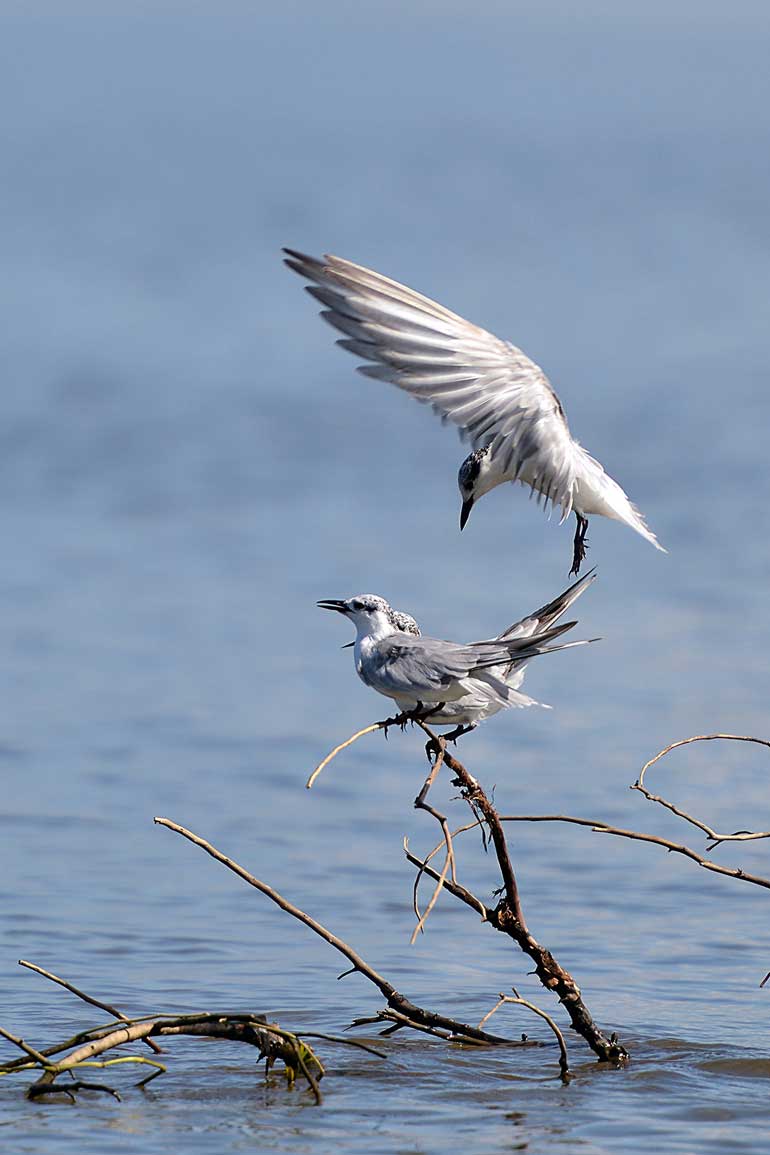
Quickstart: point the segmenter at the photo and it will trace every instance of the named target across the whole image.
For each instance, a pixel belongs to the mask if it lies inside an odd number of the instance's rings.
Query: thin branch
[[[483,1026],[502,1005],[506,1003],[519,1005],[528,1009],[543,1019],[554,1033],[560,1049],[560,1057],[559,1064],[562,1081],[568,1081],[569,1069],[566,1044],[562,1033],[555,1021],[544,1011],[532,1003],[520,997],[514,988],[515,997],[500,994],[498,1002],[480,1021],[479,1026]]]
[[[446,745],[443,739],[439,739],[434,762],[419,794],[414,802],[414,808],[426,810],[440,825],[445,838],[446,854],[445,863],[424,913],[420,915],[417,903],[417,894],[420,875],[417,876],[413,893],[415,911],[418,921],[410,940],[410,945],[414,945],[419,934],[423,932],[426,921],[437,901],[450,870],[452,881],[456,883],[455,858],[447,817],[427,803],[426,798],[444,762],[446,749]]]
[[[639,791],[648,800],[658,804],[702,831],[712,842],[709,851],[724,842],[762,839],[770,837],[770,832],[757,832],[741,831],[730,834],[721,834],[715,831],[705,823],[671,803],[661,796],[649,792],[644,784],[644,777],[647,770],[673,750],[691,743],[720,740],[747,742],[770,747],[770,741],[749,736],[718,733],[707,735],[696,735],[670,744],[645,763],[637,780],[629,789]]]
[[[701,855],[685,845],[676,843],[659,836],[612,826],[599,820],[588,819],[565,815],[504,815],[499,817],[501,822],[562,822],[587,827],[595,832],[658,845],[671,852],[682,855],[707,870],[728,877],[732,877],[770,890],[770,879],[751,874],[739,868],[733,869],[719,865],[712,860]]]
[[[21,1038],[14,1035],[0,1027],[0,1035],[15,1045],[38,1063],[47,1065],[47,1058],[39,1051],[33,1048]]]
[[[26,960],[19,959],[19,965],[35,972],[70,991],[83,1001],[105,1011],[116,1019],[127,1022],[128,1018],[116,1008],[85,993],[72,984],[37,965]],[[146,1043],[155,1053],[159,1054],[163,1051],[154,1040],[147,1038]]]
[[[346,740],[338,745],[319,763],[311,774],[306,783],[306,788],[311,789],[317,778],[325,767],[343,750],[365,735],[385,727],[385,722],[377,722],[358,731]]]
[[[482,921],[492,921],[492,912],[485,906],[483,902],[459,883],[454,883],[446,877],[443,886],[447,891],[481,915]],[[418,877],[424,873],[436,881],[441,877],[429,864],[429,858],[423,860],[416,857],[409,849],[408,838],[403,839],[403,848],[407,860],[418,869]],[[439,850],[444,845],[442,841],[434,850]],[[469,827],[461,827],[460,831],[471,828]],[[474,823],[470,825],[478,825]]]

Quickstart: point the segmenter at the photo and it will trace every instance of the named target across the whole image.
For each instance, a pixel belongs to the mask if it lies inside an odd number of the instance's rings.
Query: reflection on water
[[[26,956],[131,1014],[240,1007],[275,1015],[287,1028],[338,1032],[380,1000],[328,947],[189,845],[151,823],[161,813],[197,830],[345,938],[414,1001],[477,1022],[506,988],[548,1005],[509,943],[443,897],[412,950],[411,874],[402,858],[402,836],[421,852],[437,834],[411,804],[426,772],[419,734],[370,735],[342,754],[308,794],[302,785],[323,752],[382,712],[314,601],[372,589],[411,611],[432,634],[486,637],[565,587],[570,531],[547,522],[521,491],[489,494],[460,539],[454,475],[464,452],[454,435],[396,391],[358,377],[278,258],[281,244],[338,251],[403,279],[523,346],[552,376],[576,434],[637,500],[671,554],[664,558],[614,524],[591,524],[591,557],[600,578],[579,604],[580,631],[603,642],[532,663],[527,686],[554,711],[510,711],[464,741],[463,756],[507,811],[576,813],[685,838],[682,827],[627,790],[645,759],[674,738],[715,730],[767,735],[767,387],[767,9],[749,4],[727,16],[685,4],[631,11],[550,4],[527,7],[284,5],[179,11],[168,3],[119,11],[78,3],[2,9],[3,153],[11,162],[2,188],[5,314],[0,469],[0,681],[2,1025],[40,1046],[100,1017],[15,964]],[[470,1149],[756,1151],[768,1041],[764,894],[657,851],[570,827],[512,830],[512,850],[531,929],[574,974],[595,1017],[633,1050],[628,1071],[603,1071],[571,1040],[575,1080],[561,1086],[548,1033],[508,1011],[507,1029],[544,1040],[542,1050],[481,1053],[395,1035],[384,1061],[319,1042],[329,1069],[324,1107],[263,1077],[240,1048],[178,1040],[164,1079],[117,1102],[26,1104],[18,1081],[0,1086],[0,1125],[16,1151],[156,1151],[160,1136],[186,1149],[361,1150],[444,1150],[459,1137]],[[655,770],[661,791],[723,829],[769,826],[764,752],[728,747],[682,749]],[[498,882],[474,832],[458,844],[462,880],[485,900]],[[716,851],[718,861],[768,875],[767,850],[761,843]],[[435,800],[459,824],[466,817],[447,780]]]

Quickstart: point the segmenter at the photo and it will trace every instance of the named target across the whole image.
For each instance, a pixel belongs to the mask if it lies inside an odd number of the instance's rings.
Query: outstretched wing
[[[571,509],[576,446],[570,434],[561,404],[542,370],[519,349],[467,321],[424,296],[369,269],[332,255],[318,260],[287,248],[286,264],[312,283],[306,289],[326,307],[320,315],[346,336],[337,343],[369,363],[359,367],[365,375],[393,383],[457,426],[462,436],[468,436],[474,447],[487,446],[504,473],[532,485],[566,513]]]

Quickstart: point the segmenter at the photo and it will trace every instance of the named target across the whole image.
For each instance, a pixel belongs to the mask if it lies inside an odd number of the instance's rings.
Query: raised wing
[[[531,485],[568,514],[572,505],[576,446],[570,434],[561,404],[542,370],[519,349],[476,326],[415,291],[362,266],[331,255],[318,260],[286,248],[288,266],[312,283],[306,289],[326,307],[320,315],[346,336],[336,342],[369,363],[358,367],[365,375],[393,383],[459,427],[461,436],[468,436],[474,447],[488,446],[502,473]]]

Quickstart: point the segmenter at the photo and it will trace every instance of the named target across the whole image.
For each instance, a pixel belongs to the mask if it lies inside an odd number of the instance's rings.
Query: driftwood
[[[113,1087],[81,1078],[82,1071],[134,1064],[153,1068],[136,1085],[142,1089],[167,1069],[165,1064],[144,1055],[132,1054],[101,1058],[109,1052],[137,1042],[146,1042],[157,1054],[162,1052],[155,1039],[183,1035],[219,1039],[246,1043],[258,1050],[258,1059],[266,1059],[265,1075],[278,1059],[284,1064],[288,1087],[293,1087],[298,1075],[307,1083],[317,1103],[323,1101],[318,1083],[324,1074],[324,1067],[309,1045],[292,1032],[286,1031],[259,1014],[205,1013],[187,1015],[151,1014],[132,1020],[107,1004],[86,994],[70,983],[34,964],[20,959],[21,965],[64,987],[89,1004],[105,1009],[114,1015],[114,1021],[87,1029],[62,1042],[40,1051],[0,1026],[0,1035],[24,1052],[25,1057],[0,1065],[0,1076],[33,1071],[39,1075],[26,1091],[27,1098],[34,1099],[60,1094],[74,1101],[77,1091],[86,1090],[108,1094],[119,1100],[121,1095]],[[382,1054],[354,1040],[334,1039],[346,1045],[358,1046],[375,1054]],[[56,1083],[60,1075],[70,1075],[68,1082]]]
[[[429,772],[413,805],[431,815],[441,828],[442,839],[423,859],[413,854],[404,840],[406,858],[417,870],[414,886],[414,905],[417,922],[412,940],[425,929],[427,919],[444,890],[481,916],[482,921],[510,937],[535,964],[534,973],[565,1007],[571,1026],[602,1061],[621,1066],[629,1056],[614,1034],[607,1037],[593,1021],[574,979],[534,937],[528,928],[504,832],[505,823],[569,823],[602,834],[653,844],[678,854],[712,872],[770,889],[770,879],[720,865],[707,856],[723,844],[769,838],[770,831],[722,833],[646,787],[646,773],[672,750],[689,743],[720,740],[750,742],[770,747],[770,740],[726,734],[699,735],[670,744],[647,762],[631,788],[701,831],[708,841],[705,854],[654,834],[616,827],[600,820],[561,814],[501,815],[477,780],[422,720],[414,719],[428,737]],[[90,1090],[120,1097],[115,1088],[80,1077],[87,1070],[135,1063],[152,1069],[136,1086],[143,1087],[167,1069],[163,1063],[144,1054],[110,1055],[114,1050],[141,1042],[160,1055],[158,1040],[182,1034],[248,1043],[266,1059],[266,1075],[277,1060],[283,1062],[289,1087],[300,1077],[320,1104],[323,1065],[305,1040],[256,1014],[206,1013],[180,1016],[154,1013],[131,1019],[112,1005],[87,994],[73,984],[23,959],[20,963],[113,1017],[109,1022],[82,1031],[63,1042],[39,1050],[0,1026],[0,1034],[24,1053],[21,1058],[0,1065],[0,1076],[32,1071],[38,1076],[25,1093],[32,1099],[58,1094],[74,1099],[77,1091]],[[352,947],[197,834],[164,817],[154,821],[187,838],[334,947],[351,965],[342,975],[359,972],[381,992],[387,1004],[372,1017],[355,1019],[353,1025],[384,1024],[383,1036],[408,1027],[453,1043],[477,1046],[521,1046],[530,1043],[525,1034],[518,1041],[494,1035],[482,1028],[504,1004],[519,1005],[546,1021],[559,1047],[559,1071],[564,1082],[570,1077],[564,1037],[554,1018],[513,991],[513,996],[503,994],[476,1027],[417,1006],[372,968]],[[454,839],[471,829],[480,829],[485,849],[492,848],[502,883],[494,906],[487,905],[459,882]],[[431,789],[444,766],[474,815],[471,821],[451,831],[446,817],[427,801]],[[311,775],[308,788],[334,757],[362,735],[393,725],[390,719],[365,728],[333,750]],[[308,1032],[304,1038],[324,1038],[384,1056],[363,1042]],[[417,903],[422,879],[430,878],[435,885],[423,913]],[[434,867],[433,858],[444,852],[442,869]],[[71,1081],[56,1082],[65,1073]]]

